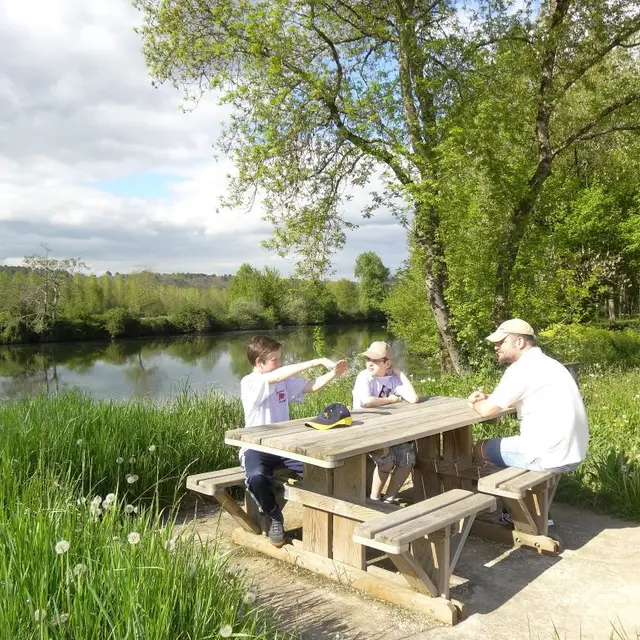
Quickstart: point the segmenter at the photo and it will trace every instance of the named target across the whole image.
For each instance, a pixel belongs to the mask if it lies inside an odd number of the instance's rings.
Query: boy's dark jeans
[[[277,504],[273,484],[273,473],[277,468],[285,467],[300,475],[303,471],[303,463],[299,461],[285,458],[275,455],[248,449],[244,454],[244,466],[246,474],[246,488],[265,514],[274,517],[280,517],[280,510]]]

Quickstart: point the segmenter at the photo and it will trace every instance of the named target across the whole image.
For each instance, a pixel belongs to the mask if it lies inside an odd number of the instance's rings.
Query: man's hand
[[[479,390],[472,392],[468,397],[468,401],[471,406],[480,401],[485,400],[489,397],[487,394]]]
[[[347,368],[347,361],[346,359],[342,359],[337,362],[333,370],[334,372],[336,377],[340,376],[346,372]]]

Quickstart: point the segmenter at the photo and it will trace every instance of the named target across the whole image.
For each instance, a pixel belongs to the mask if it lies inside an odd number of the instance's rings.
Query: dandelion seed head
[[[69,618],[70,617],[68,613],[63,613],[58,616],[51,621],[54,626],[63,624],[67,622]]]
[[[56,554],[60,555],[64,554],[68,551],[70,547],[70,543],[65,540],[61,540],[57,542],[55,546],[55,550]]]
[[[119,465],[123,464],[124,460],[124,458],[119,456],[119,457],[116,458],[116,463]]]
[[[140,541],[140,534],[137,532],[132,532],[128,534],[127,539],[130,545],[137,545]]]
[[[125,513],[130,515],[136,512],[137,509],[131,504],[127,504],[124,509]]]
[[[79,577],[84,574],[87,570],[87,566],[86,565],[82,563],[77,563],[73,568],[73,574],[75,577]]]
[[[126,479],[127,483],[132,484],[133,484],[138,481],[139,477],[138,475],[132,474],[128,474],[126,477]]]
[[[131,456],[129,459],[129,463],[131,464],[135,464],[136,460],[135,456]]]
[[[76,446],[80,448],[82,447],[84,443],[82,439],[78,439],[76,442]]]
[[[257,597],[255,592],[250,590],[244,595],[243,602],[248,605],[251,605],[255,603]]]
[[[229,638],[231,637],[233,633],[233,629],[231,625],[227,624],[221,627],[219,631],[219,636],[223,638]]]
[[[36,622],[43,620],[46,616],[46,610],[42,609],[38,609],[34,611],[34,618]]]
[[[173,553],[175,550],[176,546],[176,542],[172,539],[168,539],[165,544],[165,548],[169,553]]]
[[[149,446],[148,449],[149,452],[154,453],[156,450],[156,446],[153,444]]]

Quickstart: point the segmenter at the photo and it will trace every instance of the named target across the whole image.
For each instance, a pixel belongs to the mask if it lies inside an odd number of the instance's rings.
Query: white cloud
[[[171,87],[153,88],[142,57],[140,39],[133,31],[141,16],[126,0],[0,0],[0,263],[18,264],[23,256],[40,250],[39,243],[46,242],[57,256],[80,256],[96,271],[129,271],[145,267],[163,271],[233,272],[244,261],[260,266],[268,264],[289,273],[293,266],[260,248],[260,241],[268,237],[271,228],[261,220],[259,206],[249,213],[225,210],[216,213],[219,196],[226,192],[226,175],[233,169],[229,161],[213,159],[212,146],[229,111],[208,94],[194,111],[185,114],[180,107],[181,95]],[[345,251],[335,259],[338,275],[351,275],[356,254],[374,249],[392,269],[406,256],[404,232],[384,214],[351,233]],[[367,194],[360,189],[348,207],[348,217],[357,219]],[[131,181],[138,185],[131,194]]]

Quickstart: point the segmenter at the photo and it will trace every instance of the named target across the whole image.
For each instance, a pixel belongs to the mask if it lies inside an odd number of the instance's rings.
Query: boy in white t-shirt
[[[324,357],[300,363],[281,366],[281,343],[267,336],[255,336],[250,340],[246,355],[254,370],[241,380],[241,396],[245,417],[245,427],[256,427],[289,420],[289,402],[303,402],[303,394],[318,391],[335,378],[343,374],[347,367],[346,359],[335,363]],[[270,518],[269,539],[276,548],[284,545],[284,522],[282,512],[276,501],[273,485],[273,473],[276,468],[285,467],[301,475],[303,466],[300,461],[288,459],[275,455],[244,448],[240,452],[240,461],[246,472],[246,487],[261,509]],[[324,366],[329,371],[313,381],[293,377],[314,366]]]
[[[376,407],[397,403],[405,400],[410,403],[417,403],[419,399],[410,381],[400,369],[393,367],[392,352],[390,347],[385,341],[374,342],[363,354],[366,360],[366,369],[357,375],[353,391],[353,409]],[[391,446],[387,454],[380,457],[371,455],[376,465],[373,477],[370,498],[376,500],[383,500],[387,502],[394,502],[396,495],[408,477],[415,463],[415,450],[410,442]],[[389,482],[386,493],[383,497],[382,490],[388,478]]]

